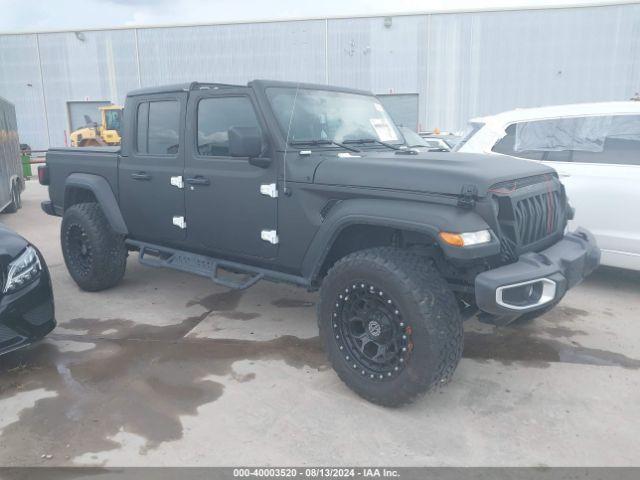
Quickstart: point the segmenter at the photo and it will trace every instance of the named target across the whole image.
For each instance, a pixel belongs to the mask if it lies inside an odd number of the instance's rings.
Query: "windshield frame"
[[[370,93],[356,90],[336,88],[328,85],[326,89],[321,85],[282,85],[275,83],[266,85],[263,90],[264,98],[269,106],[270,112],[284,144],[295,147],[306,144],[313,145],[315,141],[319,140],[324,143],[314,146],[319,149],[331,149],[329,150],[342,149],[339,145],[342,141],[335,138],[301,139],[293,138],[287,138],[287,127],[289,126],[282,123],[273,102],[273,98],[269,92],[273,90],[288,90],[293,92],[298,88],[298,95],[300,91],[313,92],[318,92],[330,95],[346,95],[356,97],[364,97],[370,99],[372,103],[378,105],[381,110],[377,107],[373,107],[383,113],[383,117],[391,127],[396,136],[395,140],[386,141],[391,145],[399,147],[406,145],[404,134],[376,96]],[[360,144],[352,145],[362,150],[367,149],[377,149],[388,148],[383,145],[375,142]],[[347,137],[347,141],[352,140]]]

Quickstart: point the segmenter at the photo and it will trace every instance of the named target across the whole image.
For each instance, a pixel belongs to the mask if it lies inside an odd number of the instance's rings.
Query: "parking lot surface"
[[[343,385],[328,364],[318,342],[315,312],[316,295],[294,287],[263,282],[246,291],[229,291],[205,279],[173,271],[152,269],[137,264],[137,255],[130,256],[124,281],[112,290],[96,293],[81,292],[66,272],[59,244],[59,219],[42,214],[38,203],[47,197],[46,189],[30,180],[23,197],[23,209],[16,215],[0,215],[0,221],[19,232],[41,249],[52,273],[59,326],[46,340],[27,349],[0,358],[0,465],[210,466],[227,465],[472,465],[567,466],[640,465],[640,273],[602,268],[568,295],[558,308],[531,323],[498,328],[470,321],[466,324],[464,356],[451,384],[403,409],[387,409],[365,402]]]

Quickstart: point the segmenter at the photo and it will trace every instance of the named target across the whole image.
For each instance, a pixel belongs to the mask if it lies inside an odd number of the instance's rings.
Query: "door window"
[[[592,116],[554,119],[526,122],[510,125],[506,130],[506,134],[494,147],[492,151],[527,158],[549,161],[640,165],[640,115],[613,115],[611,116]]]
[[[232,127],[252,127],[261,130],[255,111],[249,98],[244,96],[230,97],[206,98],[201,100],[198,105],[197,124],[197,147],[199,155],[208,156],[229,156],[228,130]]]
[[[178,153],[179,145],[180,107],[179,101],[170,100],[168,101],[158,101],[141,103],[138,107],[137,118],[137,139],[136,143],[138,153],[153,155],[172,155]]]

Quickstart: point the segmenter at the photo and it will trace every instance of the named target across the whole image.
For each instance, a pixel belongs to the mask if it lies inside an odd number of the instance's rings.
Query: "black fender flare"
[[[92,192],[111,226],[116,233],[124,235],[128,234],[128,230],[114,193],[111,187],[106,179],[98,175],[79,173],[73,173],[68,176],[65,181],[65,202],[64,209],[68,209],[67,200],[67,191],[71,188],[78,188],[87,190]]]
[[[409,201],[378,199],[356,199],[341,201],[333,208],[316,233],[308,248],[302,263],[302,275],[313,282],[317,277],[324,262],[334,243],[345,228],[354,225],[373,225],[426,234],[437,241],[447,257],[462,260],[468,260],[487,257],[499,253],[500,248],[499,241],[494,237],[491,242],[483,245],[462,248],[450,246],[442,241],[438,234],[442,231],[458,233],[479,231],[490,228],[484,220],[475,212],[450,205]]]

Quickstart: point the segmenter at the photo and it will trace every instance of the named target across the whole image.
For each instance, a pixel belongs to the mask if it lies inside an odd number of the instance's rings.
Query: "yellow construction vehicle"
[[[74,131],[70,134],[71,145],[75,147],[94,146],[107,146],[120,145],[121,139],[121,131],[123,107],[115,105],[99,107],[101,115],[101,124],[92,121],[90,117],[85,114],[85,120],[87,123],[85,126]]]

